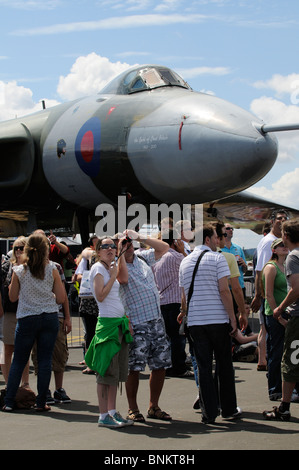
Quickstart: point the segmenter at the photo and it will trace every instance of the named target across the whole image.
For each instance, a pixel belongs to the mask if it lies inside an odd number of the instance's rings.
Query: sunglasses
[[[15,253],[17,250],[23,251],[24,250],[24,246],[15,246],[14,249]]]
[[[232,227],[227,227],[224,229],[229,230],[234,230],[234,228]]]
[[[100,247],[100,249],[102,249],[106,250],[110,248],[112,249],[116,249],[118,247],[114,244],[102,244]]]

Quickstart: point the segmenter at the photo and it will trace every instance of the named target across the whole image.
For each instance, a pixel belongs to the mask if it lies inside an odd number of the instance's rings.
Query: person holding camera
[[[97,302],[99,314],[94,336],[85,355],[85,363],[96,372],[97,390],[100,414],[98,422],[99,427],[118,428],[135,424],[130,420],[124,419],[116,409],[116,400],[118,383],[127,381],[128,367],[128,344],[132,339],[129,328],[129,322],[119,296],[119,284],[116,278],[118,270],[121,266],[124,277],[126,272],[126,264],[123,256],[119,253],[118,260],[116,264],[116,254],[117,246],[111,238],[107,237],[97,240],[96,251],[99,261],[92,266],[90,276],[90,282],[92,293]]]
[[[150,388],[149,406],[147,417],[155,419],[170,421],[172,417],[158,406],[159,399],[163,388],[165,376],[165,370],[171,366],[171,360],[170,345],[165,331],[165,327],[160,308],[160,298],[151,266],[168,251],[169,245],[161,240],[147,237],[143,238],[136,232],[131,230],[126,230],[124,234],[126,238],[122,243],[122,252],[125,256],[128,275],[128,280],[125,271],[119,269],[118,278],[120,285],[120,296],[129,319],[133,330],[133,341],[130,345],[129,358],[129,375],[126,384],[126,390],[129,408],[127,418],[137,422],[144,422],[145,418],[139,410],[137,402],[137,394],[139,382],[139,372],[145,370],[147,363],[151,371],[149,382]],[[149,246],[149,250],[143,250],[140,255],[134,252],[133,240],[141,241]]]

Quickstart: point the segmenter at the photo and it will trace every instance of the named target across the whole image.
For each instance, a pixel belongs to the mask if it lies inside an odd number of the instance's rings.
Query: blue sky
[[[162,64],[174,69],[185,78],[194,90],[209,92],[234,103],[257,115],[268,123],[299,122],[299,71],[298,66],[299,32],[299,2],[295,0],[283,1],[273,0],[59,0],[0,0],[0,121],[30,113],[41,108],[40,100],[45,99],[48,107],[80,96],[97,93],[108,80],[127,67],[135,64],[152,63]],[[299,131],[278,134],[280,148],[278,160],[269,174],[252,188],[255,193],[299,209],[298,187],[299,177]]]

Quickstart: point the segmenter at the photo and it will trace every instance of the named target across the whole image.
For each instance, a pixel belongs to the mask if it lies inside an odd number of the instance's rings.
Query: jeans
[[[281,366],[281,362],[282,358],[284,341],[285,332],[285,328],[271,315],[265,315],[265,321],[267,333],[267,353],[268,375],[267,373],[268,381],[268,390],[269,396],[275,393],[282,394]]]
[[[179,328],[180,326],[177,320],[177,318],[180,312],[180,303],[171,303],[173,304],[161,305],[161,312],[164,320],[166,333],[168,335],[171,347],[171,355],[172,365],[171,372],[178,375],[183,374],[187,369],[185,361],[186,361],[186,351],[185,353],[186,340],[185,336],[179,334]]]
[[[198,366],[201,405],[202,407],[203,416],[209,420],[213,421],[217,417],[219,403],[217,389],[215,386],[213,374],[213,357],[214,355],[217,366],[219,385],[219,393],[220,405],[223,417],[231,416],[236,410],[237,404],[235,386],[234,370],[232,360],[231,338],[229,335],[229,323],[215,324],[192,326],[189,327],[194,353]]]
[[[57,313],[41,313],[43,314],[29,316],[19,319],[17,323],[15,334],[14,355],[9,374],[5,400],[5,404],[10,407],[14,407],[15,397],[20,384],[23,371],[29,359],[32,348],[36,340],[37,350],[38,371],[37,382],[37,393],[36,404],[39,409],[45,406],[47,394],[51,377],[52,363],[52,355],[59,327],[58,317]]]

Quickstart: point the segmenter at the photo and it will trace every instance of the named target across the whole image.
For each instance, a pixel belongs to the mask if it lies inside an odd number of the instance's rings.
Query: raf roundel
[[[96,117],[94,117],[85,122],[85,123],[78,132],[77,137],[75,143],[75,153],[77,162],[81,169],[84,173],[91,177],[95,177],[98,175],[100,166],[100,147],[101,125],[100,120]]]

